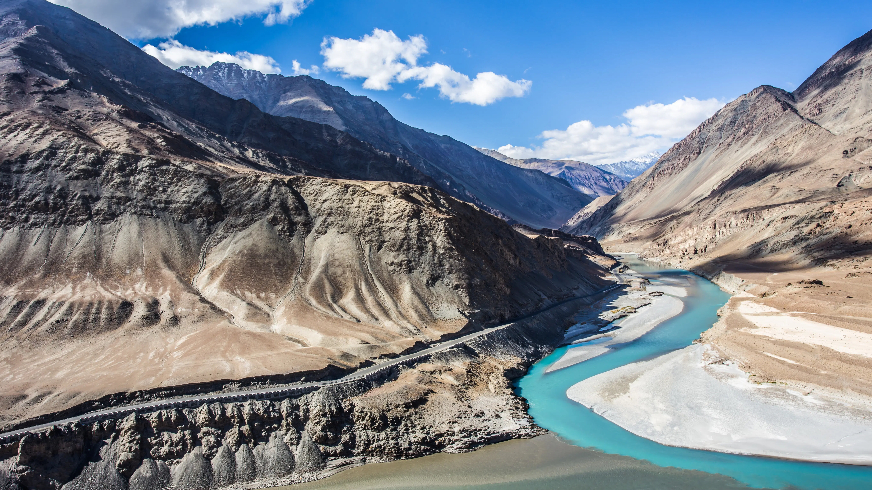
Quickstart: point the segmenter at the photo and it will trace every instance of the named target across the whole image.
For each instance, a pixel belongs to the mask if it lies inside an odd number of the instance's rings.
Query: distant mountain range
[[[557,228],[593,198],[575,189],[564,181],[533,169],[516,167],[482,154],[471,147],[447,136],[441,136],[409,126],[397,120],[381,105],[367,97],[350,95],[346,90],[307,76],[267,75],[232,64],[218,62],[208,67],[182,67],[177,71],[232,99],[249,101],[266,113],[278,116],[288,116],[331,126],[371,145],[377,149],[400,157],[436,183],[438,187],[455,197],[475,204],[499,216],[539,228]]]
[[[642,157],[635,159],[608,164],[597,165],[598,167],[621,177],[626,181],[630,181],[642,174],[649,168],[657,162],[661,155],[659,152],[652,152]]]
[[[533,158],[529,159],[517,159],[509,157],[495,150],[475,147],[482,153],[519,168],[535,169],[564,180],[578,190],[595,198],[614,195],[627,185],[627,181],[599,167],[582,162],[570,160],[554,160]]]

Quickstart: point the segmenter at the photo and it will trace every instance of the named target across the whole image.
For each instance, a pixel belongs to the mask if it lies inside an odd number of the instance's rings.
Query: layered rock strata
[[[6,423],[61,409],[110,393],[276,374],[316,372],[334,365],[346,370],[378,356],[399,354],[420,342],[427,344],[459,332],[527,314],[562,299],[595,291],[606,283],[597,276],[602,269],[587,258],[597,251],[563,247],[558,238],[528,239],[495,218],[429,188],[389,183],[363,183],[302,177],[238,176],[188,172],[168,163],[135,176],[145,189],[166,189],[152,194],[131,192],[126,181],[117,178],[116,165],[129,164],[121,157],[95,169],[95,178],[76,181],[77,191],[69,192],[69,181],[59,181],[51,194],[54,204],[42,202],[45,174],[17,172],[40,161],[47,172],[60,173],[47,162],[33,159],[4,167],[19,178],[5,216],[27,215],[27,221],[10,223],[0,236],[3,273],[0,317],[3,327],[0,361],[5,373],[3,418]],[[46,212],[54,206],[65,214]]]

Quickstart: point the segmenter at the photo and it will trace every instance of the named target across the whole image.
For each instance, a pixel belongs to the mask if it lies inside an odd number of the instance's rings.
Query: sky
[[[51,0],[70,7],[121,34],[169,66],[231,61],[252,69],[286,75],[307,74],[380,102],[400,121],[480,147],[496,148],[512,157],[568,158],[599,164],[630,159],[666,150],[726,103],[765,83],[791,91],[846,43],[872,29],[872,1],[657,1],[535,1],[249,0]]]

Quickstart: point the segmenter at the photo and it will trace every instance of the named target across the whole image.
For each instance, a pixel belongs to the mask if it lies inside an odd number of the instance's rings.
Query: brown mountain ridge
[[[406,161],[327,125],[265,114],[248,101],[230,99],[165,66],[110,31],[68,9],[39,0],[0,1],[0,330],[0,368],[4,381],[0,390],[0,421],[4,425],[113,393],[279,374],[322,373],[329,367],[343,370],[449,336],[531,313],[552,303],[602,288],[604,270],[591,260],[596,250],[562,248],[560,240],[527,238],[496,217],[434,189],[438,184]]]
[[[720,325],[705,334],[703,338],[760,379],[792,383],[808,391],[810,386],[864,396],[872,395],[872,368],[868,357],[840,351],[837,344],[823,344],[815,330],[872,336],[872,285],[869,281],[872,255],[872,30],[844,47],[792,93],[764,85],[729,103],[661,157],[655,165],[591,215],[567,228],[571,231],[596,235],[608,250],[639,252],[644,256],[694,270],[716,279],[722,286],[741,294],[729,302]],[[783,318],[778,321],[791,331],[790,342],[781,330],[755,330],[739,306],[751,296]]]

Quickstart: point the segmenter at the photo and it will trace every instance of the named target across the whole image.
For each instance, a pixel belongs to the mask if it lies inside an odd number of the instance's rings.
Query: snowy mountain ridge
[[[516,159],[505,155],[495,150],[485,148],[473,147],[484,154],[514,166],[529,169],[534,169],[564,180],[574,188],[594,198],[614,195],[628,185],[626,180],[602,168],[583,162],[572,160],[553,160],[536,158],[524,159]]]
[[[597,167],[619,176],[625,180],[629,181],[642,174],[655,163],[660,158],[661,153],[655,151],[634,159],[614,163],[597,165]]]

